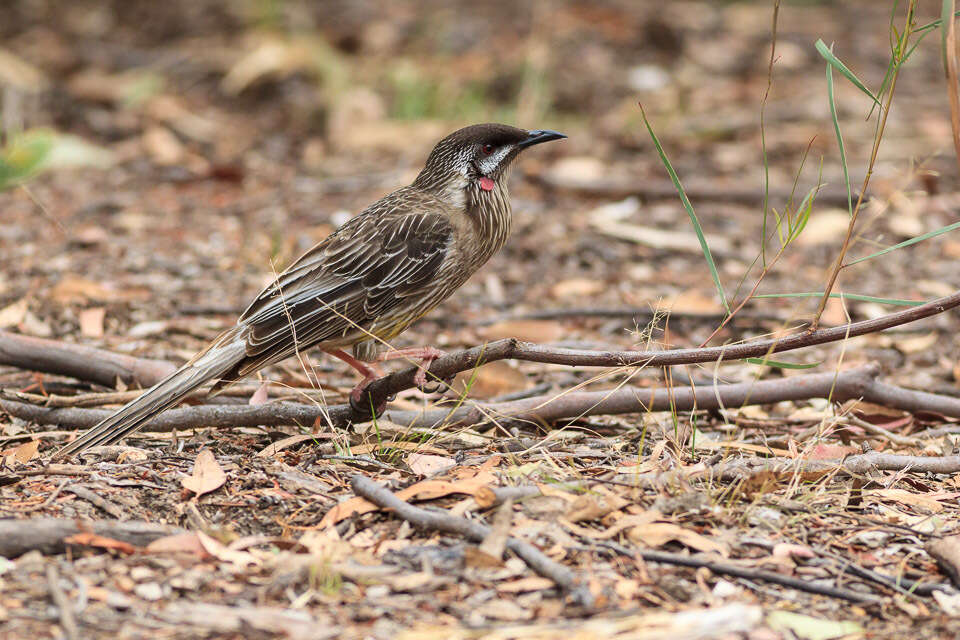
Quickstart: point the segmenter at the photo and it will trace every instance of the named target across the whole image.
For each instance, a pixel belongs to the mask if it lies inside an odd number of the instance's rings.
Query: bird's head
[[[567,137],[563,134],[549,130],[526,130],[502,124],[489,123],[469,126],[454,132],[440,141],[432,151],[423,170],[414,182],[415,186],[453,193],[459,190],[477,193],[493,191],[505,178],[510,165],[523,150],[534,145]]]

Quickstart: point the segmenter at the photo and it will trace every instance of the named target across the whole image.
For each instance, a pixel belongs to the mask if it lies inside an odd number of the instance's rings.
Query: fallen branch
[[[767,471],[779,474],[831,472],[838,469],[852,475],[865,475],[875,471],[908,471],[922,473],[952,474],[960,472],[960,456],[920,456],[889,454],[878,452],[867,453],[849,456],[843,459],[808,460],[803,458],[793,459],[742,458],[728,462],[712,470],[713,476],[720,480],[730,481]]]
[[[365,476],[356,475],[351,478],[351,485],[356,494],[385,509],[391,509],[399,517],[422,529],[439,531],[459,535],[478,543],[483,542],[491,532],[491,528],[482,524],[440,512],[414,506],[398,498],[391,492]],[[531,544],[509,536],[506,541],[506,548],[510,549],[538,574],[551,580],[565,592],[571,595],[575,601],[588,607],[592,606],[592,597],[586,587],[582,586],[574,573],[570,569],[551,560]]]
[[[82,345],[51,340],[0,331],[0,364],[45,373],[67,376],[112,388],[119,378],[126,384],[138,384],[144,387],[151,386],[177,369],[174,365],[165,361],[139,358]]]
[[[97,535],[125,542],[142,548],[154,540],[166,536],[185,532],[180,528],[143,522],[125,522],[106,520],[102,521],[82,522],[72,519],[44,518],[33,518],[20,520],[4,519],[0,520],[0,557],[14,558],[32,550],[37,550],[46,555],[61,553],[69,546],[63,541],[68,537],[88,530]]]
[[[458,373],[472,369],[480,364],[509,359],[573,366],[617,367],[655,367],[745,359],[751,357],[765,357],[772,354],[838,341],[880,331],[926,318],[960,306],[960,291],[921,305],[876,318],[825,329],[796,333],[788,336],[715,347],[682,349],[663,351],[597,351],[552,348],[513,339],[504,339],[441,357],[434,361],[427,372],[432,380],[444,380]],[[373,382],[366,388],[373,406],[380,406],[389,396],[414,387],[414,378],[418,368],[412,367],[388,375]]]
[[[830,398],[836,402],[859,399],[907,411],[931,411],[950,417],[960,417],[960,399],[901,388],[876,381],[878,370],[875,364],[839,372],[799,375],[788,378],[728,384],[641,390],[630,386],[613,390],[576,392],[540,396],[507,402],[464,406],[456,409],[438,408],[421,411],[386,410],[381,417],[390,422],[412,428],[429,428],[474,425],[494,420],[545,423],[596,415],[610,415],[672,410],[677,411],[707,410],[819,398]],[[159,432],[205,427],[245,427],[295,425],[311,427],[320,419],[321,424],[342,427],[358,420],[355,413],[347,403],[328,407],[312,404],[278,402],[259,405],[197,405],[166,411],[145,424],[144,430]],[[0,409],[14,416],[40,424],[51,424],[79,429],[91,427],[112,413],[108,410],[73,408],[51,408],[9,399],[0,394]]]

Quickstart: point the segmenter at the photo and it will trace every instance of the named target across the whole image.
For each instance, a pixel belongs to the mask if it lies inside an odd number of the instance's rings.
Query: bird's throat
[[[481,189],[485,191],[491,191],[495,188],[495,184],[494,180],[488,177],[484,176],[479,179],[479,184]]]

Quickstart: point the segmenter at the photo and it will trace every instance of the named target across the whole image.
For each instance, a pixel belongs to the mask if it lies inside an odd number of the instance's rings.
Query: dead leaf
[[[671,523],[655,522],[630,528],[627,533],[627,537],[632,541],[642,543],[654,548],[661,546],[669,541],[675,541],[702,552],[715,553],[727,558],[729,552],[724,546],[706,537],[688,529]]]
[[[139,550],[135,546],[125,542],[88,532],[80,532],[64,539],[65,543],[116,550],[122,553],[132,554]]]
[[[501,360],[486,364],[480,367],[457,374],[454,380],[453,389],[459,393],[467,392],[471,398],[488,399],[529,388],[532,384],[525,375],[505,361]]]
[[[0,329],[14,327],[20,324],[24,319],[28,310],[28,303],[26,298],[22,298],[0,310]]]
[[[897,502],[922,509],[932,513],[940,513],[945,507],[941,500],[955,501],[960,494],[956,492],[950,493],[925,494],[912,492],[902,489],[894,489],[874,489],[863,491],[863,495]]]
[[[99,338],[104,336],[105,307],[95,307],[80,311],[78,319],[81,333],[84,337]]]
[[[197,530],[196,536],[204,550],[212,556],[222,561],[230,563],[239,567],[258,566],[261,564],[257,558],[248,552],[235,550],[231,549],[203,532]]]
[[[226,474],[216,460],[213,453],[208,449],[203,449],[198,453],[194,465],[192,475],[181,479],[182,486],[195,493],[197,498],[222,486],[226,481]]]
[[[195,532],[188,532],[162,537],[157,539],[149,543],[145,549],[148,553],[191,553],[201,557],[205,557],[210,555],[203,546]]]
[[[412,453],[408,456],[406,461],[411,471],[419,475],[435,475],[455,466],[456,464],[452,459],[447,456],[427,455],[419,453]]]
[[[720,313],[723,309],[720,303],[716,298],[706,295],[698,289],[691,289],[671,297],[659,301],[658,308],[671,312],[691,314],[701,314]]]
[[[252,406],[257,406],[266,403],[268,399],[268,390],[269,382],[263,382],[251,396],[248,401],[248,404]]]
[[[515,338],[523,341],[540,342],[555,342],[567,337],[567,330],[561,323],[543,320],[506,320],[482,328],[479,332],[484,339],[493,340],[508,338]]]
[[[589,494],[579,496],[572,502],[565,516],[568,521],[576,523],[584,521],[599,520],[608,514],[620,509],[627,504],[626,500],[614,495],[601,496]]]
[[[496,591],[503,593],[523,593],[543,590],[553,588],[555,585],[553,581],[549,579],[537,576],[531,576],[524,578],[496,584]]]
[[[36,457],[40,441],[36,439],[35,440],[31,440],[15,448],[12,453],[13,458],[18,462],[24,464]]]
[[[553,297],[562,299],[569,298],[588,298],[600,293],[608,287],[604,282],[597,280],[585,278],[571,278],[556,283],[550,289],[550,293]]]
[[[504,562],[499,558],[493,556],[477,547],[471,546],[464,547],[464,559],[466,566],[474,568],[499,568],[504,566]]]
[[[670,250],[689,253],[701,253],[702,249],[698,236],[692,232],[672,230],[605,219],[593,219],[590,224],[601,233],[611,237],[655,248],[659,250]],[[714,255],[730,254],[732,250],[730,242],[726,237],[714,235],[710,240],[710,248]]]
[[[907,337],[894,340],[894,345],[902,354],[910,355],[927,351],[934,347],[940,339],[939,333],[935,332],[924,335]]]
[[[180,164],[184,158],[185,152],[184,146],[174,134],[168,129],[157,124],[146,129],[142,136],[142,142],[144,149],[154,162],[159,165],[168,166]]]
[[[46,89],[50,85],[50,80],[41,69],[28,62],[8,49],[0,48],[0,84],[11,86],[14,90],[18,90],[29,93],[38,93]]]
[[[838,460],[856,453],[860,450],[856,447],[844,445],[818,444],[805,451],[802,457],[809,460]]]

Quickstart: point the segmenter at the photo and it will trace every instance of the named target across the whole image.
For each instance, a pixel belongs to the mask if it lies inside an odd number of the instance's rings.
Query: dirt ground
[[[111,165],[48,171],[0,194],[0,329],[181,364],[229,325],[272,275],[363,207],[414,178],[434,142],[459,126],[487,120],[564,131],[570,139],[528,151],[511,177],[515,232],[506,247],[448,301],[397,339],[396,346],[432,344],[450,352],[506,337],[577,349],[659,349],[700,346],[722,321],[724,312],[693,229],[642,120],[639,101],[690,196],[729,296],[743,298],[760,273],[764,180],[760,120],[770,57],[772,3],[541,0],[531,3],[172,0],[165,2],[12,0],[0,20],[0,98],[5,132],[42,126],[79,137],[113,154]],[[40,424],[0,410],[0,524],[38,532],[73,526],[73,538],[0,560],[0,638],[751,638],[952,638],[960,634],[960,595],[928,546],[956,534],[960,475],[910,470],[844,471],[839,461],[861,451],[955,457],[960,427],[944,415],[814,399],[725,409],[593,416],[547,424],[478,424],[426,430],[380,421],[331,430],[323,425],[202,428],[140,433],[53,470],[40,459],[74,435],[68,425]],[[824,40],[869,88],[879,88],[889,60],[890,2],[788,3],[780,9],[772,84],[763,117],[772,207],[779,212],[823,182],[805,230],[765,278],[757,293],[821,292],[848,225],[844,184],[817,38]],[[930,33],[901,71],[851,259],[956,222],[960,188],[937,30]],[[892,330],[777,356],[805,370],[734,362],[674,368],[671,382],[775,380],[878,363],[884,382],[956,397],[960,320],[949,312]],[[664,369],[574,367],[504,360],[467,374],[467,394],[402,392],[391,406],[409,410],[582,390],[664,387]],[[960,239],[949,234],[846,268],[836,291],[921,302],[960,290]],[[461,535],[414,527],[390,511],[360,509],[350,478],[358,473],[396,491],[422,482],[406,498],[530,543],[576,576],[580,594],[558,588],[490,535],[481,545]],[[237,406],[281,401],[340,404],[357,378],[343,363],[311,353],[312,371],[293,359],[211,401]],[[756,298],[710,344],[762,337],[801,326],[815,311],[817,298]],[[835,74],[837,105],[852,183],[862,183],[874,138],[869,98]],[[0,392],[25,403],[126,389],[0,366]],[[836,300],[826,307],[824,326],[873,318],[899,309],[873,300]],[[741,575],[643,558],[643,550],[738,567]],[[758,471],[733,477],[710,471],[743,461],[784,462],[791,472]],[[506,487],[534,488],[502,507],[491,496]],[[131,543],[121,532],[132,521],[156,527]],[[920,25],[936,19],[941,3],[920,2]],[[819,593],[769,581],[771,574],[807,582]],[[86,396],[86,408],[116,406],[116,396]],[[837,461],[832,471],[803,472],[808,461]]]

